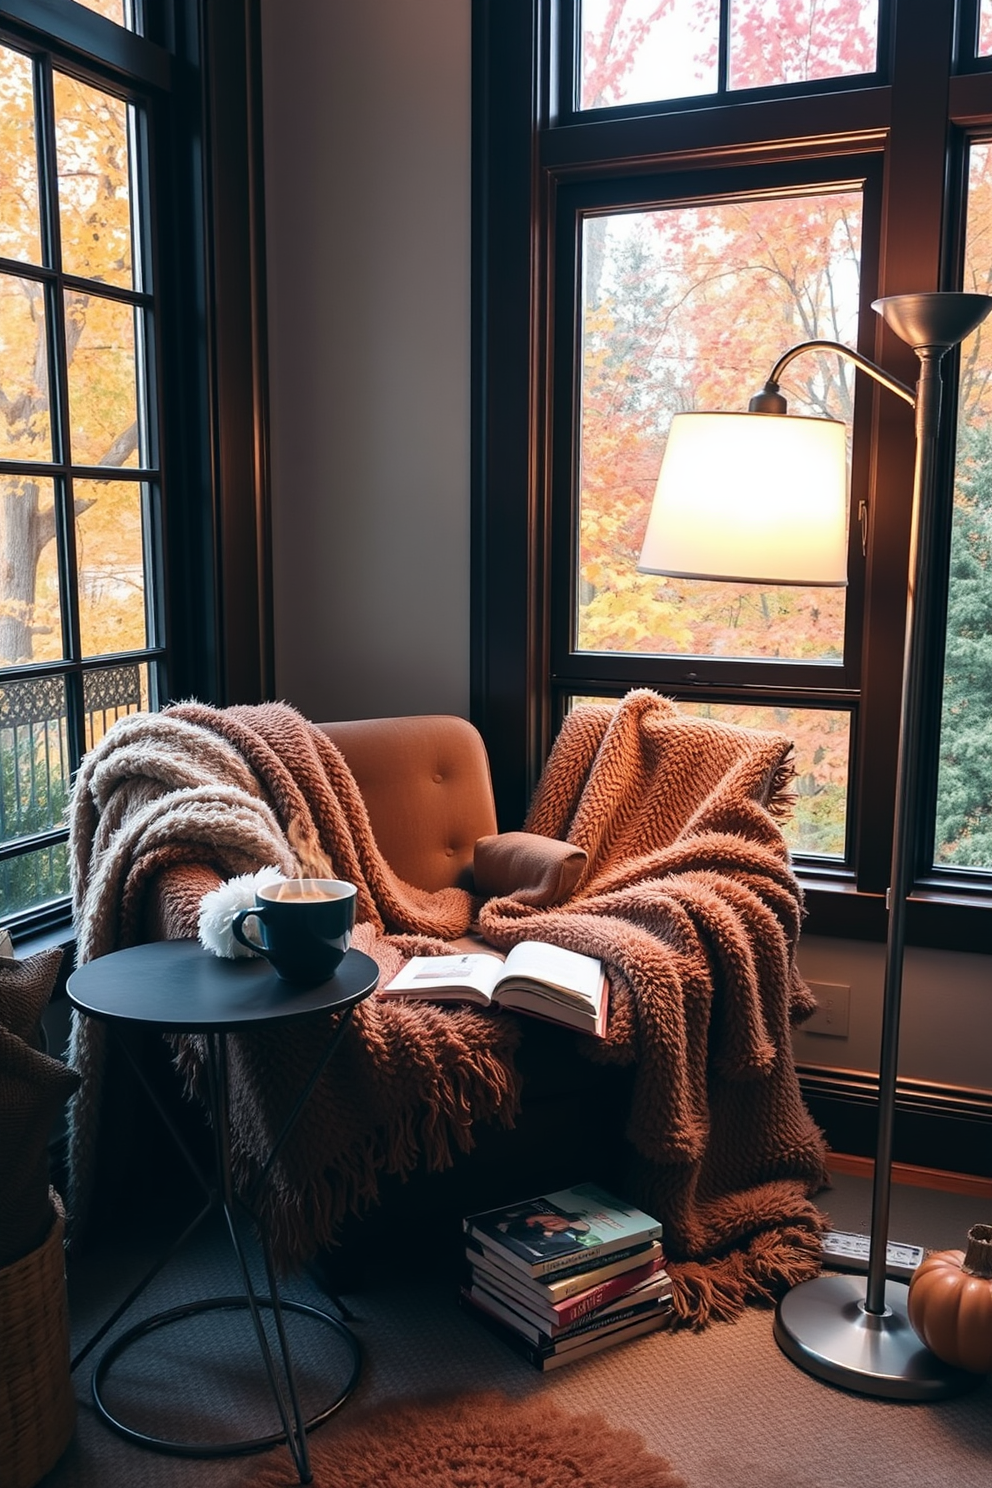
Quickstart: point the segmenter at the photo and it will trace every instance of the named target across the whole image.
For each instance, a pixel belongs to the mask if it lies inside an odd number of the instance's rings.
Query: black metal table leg
[[[319,1078],[338,1045],[356,1004],[374,988],[379,971],[371,959],[355,951],[343,984],[289,994],[284,985],[270,986],[274,974],[257,966],[233,971],[189,942],[161,942],[116,953],[78,968],[69,981],[69,997],[81,1011],[116,1022],[143,1022],[201,1036],[204,1042],[207,1096],[213,1140],[213,1179],[205,1175],[122,1037],[125,1052],[140,1081],[207,1194],[206,1204],[71,1362],[73,1370],[121,1318],[209,1214],[221,1210],[243,1283],[241,1294],[193,1302],[152,1315],[128,1330],[105,1350],[92,1376],[92,1395],[99,1414],[110,1427],[129,1440],[158,1451],[189,1457],[215,1457],[251,1453],[286,1442],[301,1483],[312,1482],[307,1434],[328,1419],[351,1396],[361,1373],[361,1351],[357,1340],[343,1321],[309,1305],[282,1299],[265,1226],[256,1211],[256,1201]],[[282,1428],[278,1432],[220,1442],[189,1442],[157,1437],[128,1424],[106,1403],[105,1388],[112,1366],[135,1344],[149,1334],[201,1314],[222,1311],[247,1311]],[[327,1009],[338,1013],[337,1021],[306,1084],[282,1126],[247,1197],[236,1195],[232,1168],[227,1033]],[[349,1351],[352,1369],[336,1397],[307,1420],[304,1415],[283,1313],[303,1314],[333,1329]],[[168,1016],[150,999],[134,1001],[131,974],[140,959],[145,975],[158,974],[154,990],[163,1003],[171,992],[190,999],[190,973],[199,1002],[176,1016]],[[257,1296],[236,1218],[240,1206],[256,1227],[269,1295]],[[278,1346],[274,1351],[262,1315],[270,1312]],[[252,1004],[242,997],[246,980],[255,997]]]

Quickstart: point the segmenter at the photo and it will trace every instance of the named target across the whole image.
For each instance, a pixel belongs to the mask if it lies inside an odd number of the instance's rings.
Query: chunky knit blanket
[[[685,1317],[732,1316],[747,1297],[766,1296],[817,1272],[822,1218],[809,1196],[825,1183],[823,1138],[801,1100],[789,1030],[816,1006],[795,965],[803,901],[776,818],[790,809],[791,743],[786,737],[691,717],[651,691],[632,691],[619,706],[580,705],[569,715],[552,750],[525,825],[528,830],[585,848],[588,862],[569,902],[551,909],[530,907],[508,898],[490,900],[480,911],[479,926],[487,940],[503,950],[526,938],[544,940],[603,959],[611,985],[608,1037],[599,1057],[636,1063],[623,1191],[647,1210],[664,1218],[666,1251],[675,1262],[676,1304]]]
[[[397,880],[376,847],[362,799],[342,757],[324,734],[283,704],[217,710],[196,703],[121,720],[83,762],[71,801],[71,858],[80,960],[100,955],[147,935],[150,887],[160,908],[155,934],[195,935],[201,894],[219,880],[273,864],[287,873],[330,873],[359,885],[357,943],[378,961],[386,981],[408,955],[441,952],[478,917],[487,940],[503,949],[522,939],[543,939],[603,958],[612,988],[608,1038],[581,1041],[594,1057],[636,1066],[624,1186],[627,1197],[662,1217],[683,1321],[734,1315],[749,1298],[766,1298],[818,1270],[820,1215],[809,1197],[823,1179],[823,1142],[803,1105],[791,1056],[790,1025],[813,1007],[794,965],[802,902],[777,821],[789,772],[787,739],[683,716],[672,703],[643,690],[616,707],[582,706],[569,716],[548,762],[525,827],[585,847],[588,867],[571,899],[552,909],[529,909],[511,896],[479,905],[460,889],[427,894]],[[421,1160],[435,1169],[471,1146],[475,1121],[512,1122],[520,1098],[514,1058],[520,1025],[510,1016],[373,998],[359,1004],[333,1061],[271,1176],[262,1211],[281,1264],[297,1265],[333,1240],[346,1211],[374,1197],[380,1172],[407,1173]],[[235,1173],[248,1186],[310,1071],[328,1023],[307,1019],[273,1031],[230,1037]],[[81,1017],[74,1025],[70,1056],[83,1081],[70,1115],[70,1209],[85,1211],[103,1064],[102,1025]],[[195,1042],[186,1040],[178,1058],[194,1090],[201,1072]]]
[[[70,808],[70,861],[79,962],[86,961],[149,937],[196,937],[201,897],[219,882],[272,864],[286,874],[342,877],[358,885],[355,945],[374,957],[386,982],[410,955],[441,951],[469,929],[476,905],[463,889],[424,892],[396,879],[376,847],[363,801],[340,752],[321,731],[283,703],[223,709],[192,703],[121,719],[84,759],[74,785]],[[276,1257],[291,1266],[332,1241],[346,1211],[375,1198],[378,1172],[409,1173],[422,1158],[433,1169],[449,1165],[454,1152],[471,1149],[474,1120],[511,1123],[520,1102],[513,1056],[520,1033],[514,1022],[372,998],[358,1005],[329,1069],[313,1094],[264,1192],[263,1209]],[[233,1161],[241,1186],[249,1185],[285,1113],[291,1110],[331,1030],[331,1015],[230,1038]],[[83,1229],[95,1171],[107,1029],[101,1022],[75,1014],[68,1055],[83,1081],[70,1110],[67,1197],[71,1235]],[[194,1091],[203,1073],[195,1041],[183,1040],[179,1064]]]

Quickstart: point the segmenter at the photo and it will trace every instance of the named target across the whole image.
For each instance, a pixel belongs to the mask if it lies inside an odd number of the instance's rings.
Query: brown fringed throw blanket
[[[625,1196],[664,1219],[680,1317],[689,1323],[735,1314],[749,1298],[766,1298],[818,1271],[820,1215],[809,1197],[823,1179],[823,1143],[803,1104],[792,1060],[789,1026],[813,1008],[794,964],[802,901],[775,818],[789,775],[787,739],[687,717],[654,693],[638,690],[615,708],[582,705],[567,719],[542,778],[525,828],[585,847],[589,864],[572,898],[553,909],[528,908],[509,896],[482,905],[478,920],[487,940],[504,949],[522,939],[542,939],[603,958],[612,985],[608,1039],[580,1041],[589,1056],[636,1066],[625,1166]],[[89,959],[142,938],[148,886],[156,880],[165,909],[158,933],[195,936],[200,897],[217,881],[273,864],[286,873],[330,872],[359,884],[357,944],[378,960],[386,981],[409,954],[439,952],[468,928],[479,906],[460,889],[427,894],[397,880],[378,852],[357,787],[339,752],[321,732],[283,704],[220,710],[190,704],[120,721],[86,759],[75,784],[70,823],[79,959]],[[520,1029],[514,1017],[373,998],[362,1003],[273,1175],[264,1215],[282,1264],[299,1264],[333,1239],[344,1213],[374,1198],[379,1171],[407,1173],[421,1160],[435,1169],[471,1146],[474,1121],[512,1121],[520,1097],[513,1059]],[[328,1028],[308,1019],[271,1032],[229,1038],[236,1172],[248,1184],[314,1063],[314,1050]],[[95,1137],[102,1060],[101,1025],[78,1019],[71,1054],[83,1078],[70,1129],[70,1207],[83,1211]],[[194,1089],[199,1071],[195,1043],[184,1041],[178,1058]]]

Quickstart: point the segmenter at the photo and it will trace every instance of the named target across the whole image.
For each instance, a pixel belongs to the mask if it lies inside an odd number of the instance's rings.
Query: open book
[[[600,1036],[605,1035],[609,987],[599,960],[541,942],[524,942],[512,948],[504,960],[488,952],[412,958],[378,995],[436,1002],[454,1001],[467,1002],[487,1007],[492,1005],[523,1012]]]

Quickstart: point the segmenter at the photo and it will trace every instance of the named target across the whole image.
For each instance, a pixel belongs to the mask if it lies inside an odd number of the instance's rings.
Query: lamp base
[[[908,1286],[901,1283],[887,1283],[884,1315],[869,1314],[865,1309],[867,1279],[861,1275],[821,1276],[792,1288],[779,1302],[774,1321],[774,1338],[785,1354],[801,1368],[827,1382],[857,1392],[892,1399],[929,1402],[949,1398],[977,1386],[983,1377],[945,1364],[922,1343],[907,1318]]]

